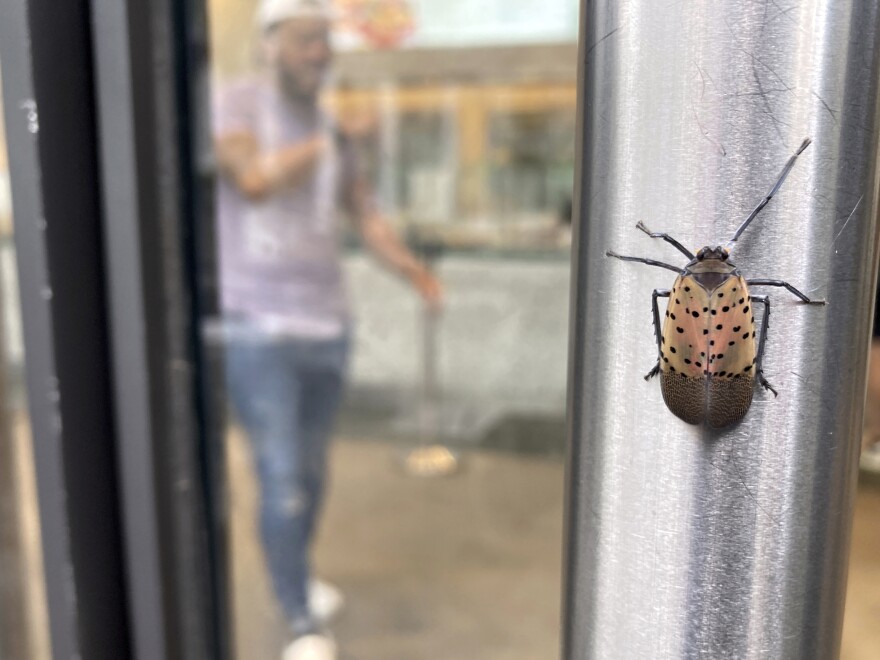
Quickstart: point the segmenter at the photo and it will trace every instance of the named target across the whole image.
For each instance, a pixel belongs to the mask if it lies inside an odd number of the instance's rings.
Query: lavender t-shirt
[[[222,307],[227,318],[240,318],[269,332],[307,338],[333,338],[345,333],[349,314],[340,262],[338,229],[339,202],[344,191],[350,190],[354,174],[354,159],[351,147],[331,138],[331,147],[306,180],[261,200],[249,200],[224,176],[218,182],[219,263]],[[305,141],[322,132],[332,133],[327,118],[315,105],[294,102],[283,96],[271,79],[253,78],[232,84],[220,90],[215,100],[214,131],[217,136],[245,130],[256,137],[261,151],[273,151]]]

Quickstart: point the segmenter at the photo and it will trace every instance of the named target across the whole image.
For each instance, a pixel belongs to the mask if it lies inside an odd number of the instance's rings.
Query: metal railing
[[[794,5],[736,0],[659,3],[652,0],[586,1],[582,4],[575,257],[573,272],[563,655],[564,659],[604,658],[834,658],[839,651],[876,268],[878,57],[878,2],[874,0],[808,0]],[[671,246],[635,230],[637,220],[676,237],[689,248],[724,245],[773,184],[783,165],[806,136],[813,140],[778,193],[737,243],[731,258],[748,278],[780,278],[829,305],[805,306],[783,289],[754,289],[771,297],[773,311],[763,368],[780,395],[759,388],[742,423],[719,430],[683,423],[665,407],[658,381],[641,378],[657,361],[651,309],[652,290],[671,288],[675,275],[665,270],[605,258],[606,249],[683,266],[686,260]]]

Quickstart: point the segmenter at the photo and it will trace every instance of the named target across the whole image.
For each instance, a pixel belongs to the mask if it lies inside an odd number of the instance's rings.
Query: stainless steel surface
[[[876,267],[876,183],[878,64],[878,0],[810,0],[797,4],[735,0],[657,3],[651,0],[587,1],[583,4],[580,61],[578,217],[573,278],[567,540],[563,657],[567,659],[754,658],[828,659],[838,655]],[[682,264],[681,255],[671,246],[635,230],[637,220],[673,235],[689,247],[724,244],[771,186],[783,165],[805,136],[814,138],[779,193],[737,243],[732,258],[748,277],[781,278],[830,303],[825,308],[800,305],[785,290],[768,288],[773,311],[765,362],[766,375],[779,391],[778,399],[760,390],[741,425],[716,432],[682,423],[664,407],[658,382],[641,379],[656,361],[650,310],[651,289],[671,286],[674,273],[604,258],[605,249]]]

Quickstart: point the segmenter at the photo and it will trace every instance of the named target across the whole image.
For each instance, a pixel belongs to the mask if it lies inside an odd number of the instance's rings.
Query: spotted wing
[[[670,293],[668,306],[663,324],[661,352],[661,390],[667,406],[677,416],[690,424],[699,424],[705,418],[707,353],[710,310],[710,301],[707,292],[689,275],[682,275],[677,278]]]
[[[722,427],[739,421],[749,409],[752,399],[756,366],[756,332],[754,314],[745,280],[737,275],[728,279],[710,294],[709,360],[708,421],[711,427]]]

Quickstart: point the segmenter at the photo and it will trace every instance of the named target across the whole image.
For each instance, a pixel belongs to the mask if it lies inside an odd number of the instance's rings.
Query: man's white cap
[[[256,21],[260,30],[265,32],[279,23],[289,19],[304,18],[323,18],[331,21],[334,15],[334,10],[330,0],[261,0],[256,15]]]

